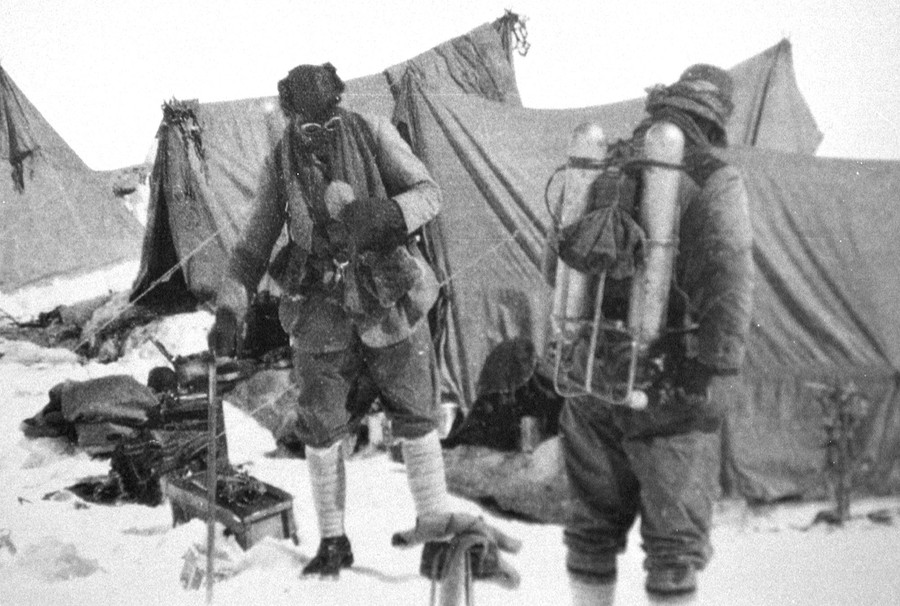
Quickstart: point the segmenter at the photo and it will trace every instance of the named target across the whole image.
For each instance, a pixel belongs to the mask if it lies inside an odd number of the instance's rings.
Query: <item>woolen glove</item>
[[[377,198],[373,197],[356,200],[348,205],[342,210],[340,220],[346,227],[358,254],[369,250],[382,251],[388,251],[404,243],[407,237],[407,227],[400,206],[393,199]]]
[[[211,351],[218,357],[236,358],[240,356],[242,351],[244,326],[243,318],[238,318],[236,311],[223,306],[216,309],[215,321],[208,334],[208,344]]]

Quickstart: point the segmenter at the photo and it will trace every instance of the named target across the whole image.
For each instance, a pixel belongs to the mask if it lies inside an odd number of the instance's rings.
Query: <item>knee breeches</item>
[[[356,340],[347,348],[338,352],[314,353],[294,351],[294,373],[300,392],[299,398],[298,433],[303,442],[314,447],[324,447],[345,436],[366,413],[375,396],[380,396],[382,405],[392,422],[393,434],[398,437],[414,438],[422,436],[437,427],[438,399],[437,369],[434,350],[427,324],[423,322],[408,339],[384,348],[370,348]]]

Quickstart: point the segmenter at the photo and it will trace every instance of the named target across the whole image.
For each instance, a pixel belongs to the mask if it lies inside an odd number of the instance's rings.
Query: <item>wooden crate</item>
[[[225,526],[226,532],[234,534],[239,545],[245,550],[265,537],[280,539],[289,538],[298,545],[297,529],[293,513],[293,496],[277,487],[261,482],[265,489],[264,493],[250,503],[216,503],[216,520]],[[169,499],[173,513],[173,525],[178,525],[194,518],[206,519],[208,507],[206,475],[203,471],[183,478],[169,478],[164,481],[164,493]]]

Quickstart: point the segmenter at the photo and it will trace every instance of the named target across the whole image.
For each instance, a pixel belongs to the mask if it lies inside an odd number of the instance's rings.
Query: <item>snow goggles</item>
[[[300,125],[299,129],[302,134],[308,137],[315,137],[325,132],[330,133],[334,131],[340,126],[341,122],[340,116],[334,116],[323,124],[315,122],[308,122]]]

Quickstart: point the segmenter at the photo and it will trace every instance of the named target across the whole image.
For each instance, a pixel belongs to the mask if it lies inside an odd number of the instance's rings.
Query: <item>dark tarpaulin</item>
[[[280,138],[285,123],[276,96],[215,103],[171,102],[158,133],[158,149],[151,182],[151,195],[140,270],[132,290],[132,298],[141,297],[158,282],[162,282],[161,296],[181,296],[186,290],[202,300],[213,297],[241,226],[246,223],[263,162]],[[512,65],[503,37],[508,35],[515,16],[506,15],[388,69],[383,73],[347,80],[342,105],[357,112],[391,119],[394,111],[394,98],[390,84],[392,76],[410,69],[438,90],[480,95],[516,103],[519,97]],[[173,280],[166,281],[167,273],[179,263],[183,265]]]
[[[0,175],[0,291],[8,292],[58,276],[84,273],[139,257],[142,226],[115,196],[108,177],[87,167],[29,101],[4,70],[0,67],[0,157],[2,164]]]
[[[747,497],[767,500],[806,493],[823,485],[823,417],[812,392],[802,386],[809,380],[854,380],[876,404],[866,427],[866,452],[873,456],[873,486],[896,472],[898,448],[896,383],[900,349],[896,317],[900,278],[889,270],[900,261],[900,252],[891,239],[900,227],[897,199],[900,191],[900,163],[818,159],[808,155],[749,148],[732,153],[734,162],[747,173],[756,234],[757,294],[751,350],[746,369],[746,384],[733,394],[724,454],[731,485]],[[445,206],[429,232],[449,300],[442,350],[444,390],[468,407],[476,398],[476,382],[488,355],[501,344],[520,337],[539,343],[551,294],[540,270],[549,219],[543,200],[546,180],[564,160],[574,127],[590,119],[610,131],[620,128],[604,107],[569,110],[539,110],[511,107],[474,98],[441,99],[411,79],[405,89],[408,112],[416,126],[414,143],[445,192]]]

